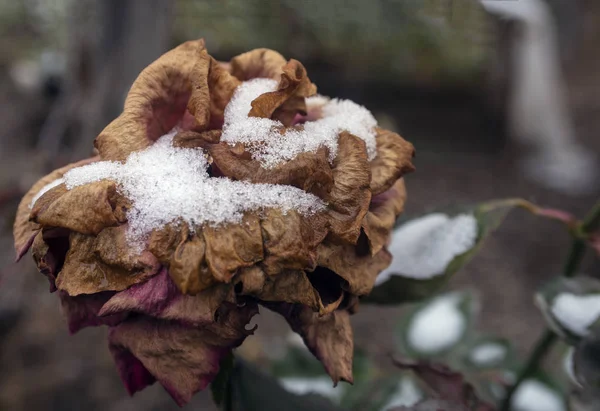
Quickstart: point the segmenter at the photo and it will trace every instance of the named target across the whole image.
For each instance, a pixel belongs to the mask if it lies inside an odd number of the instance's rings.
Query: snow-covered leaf
[[[591,327],[600,319],[600,281],[594,278],[581,276],[576,278],[569,278],[559,277],[542,288],[536,295],[535,301],[552,329],[571,344],[575,344],[590,333]]]
[[[478,303],[474,295],[467,293],[453,292],[438,296],[416,306],[403,320],[399,325],[397,334],[399,338],[404,352],[408,355],[415,358],[428,357],[438,357],[447,353],[464,341],[469,332]]]
[[[442,213],[433,213],[401,223],[394,229],[388,249],[393,257],[391,265],[380,274],[376,282],[376,287],[363,301],[380,304],[397,304],[405,302],[417,301],[432,295],[436,292],[475,255],[488,235],[498,227],[513,208],[522,205],[518,200],[499,200],[481,204],[453,215]]]
[[[511,405],[511,409],[515,411],[566,411],[566,405],[562,394],[549,384],[538,379],[532,378],[523,382],[514,394]]]

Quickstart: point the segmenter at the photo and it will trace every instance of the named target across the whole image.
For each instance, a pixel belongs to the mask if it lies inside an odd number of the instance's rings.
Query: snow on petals
[[[273,79],[258,78],[243,83],[237,88],[232,99],[225,109],[222,141],[230,144],[243,143],[252,154],[253,158],[258,161],[266,168],[271,168],[285,161],[291,160],[302,152],[314,152],[320,147],[324,146],[328,148],[331,156],[330,160],[334,159],[337,153],[337,140],[340,132],[347,131],[365,141],[369,160],[375,158],[377,154],[375,135],[376,120],[367,109],[351,101],[336,99],[328,100],[321,96],[306,98],[307,107],[316,104],[321,106],[322,117],[313,121],[308,121],[301,126],[284,129],[281,122],[267,118],[248,117],[252,101],[262,94],[275,91],[278,83]]]
[[[73,169],[66,173],[63,178],[68,189],[106,179],[118,182],[121,191],[133,204],[128,213],[128,239],[133,247],[139,249],[143,248],[144,242],[151,231],[177,221],[184,221],[192,227],[206,223],[216,225],[227,222],[239,223],[245,212],[259,210],[266,208],[278,208],[286,212],[292,210],[308,215],[324,209],[325,205],[318,197],[291,186],[267,184],[253,184],[241,181],[234,181],[227,178],[210,178],[207,172],[208,163],[202,150],[196,149],[176,148],[171,144],[175,131],[160,138],[153,146],[141,151],[132,153],[124,163],[104,161]]]

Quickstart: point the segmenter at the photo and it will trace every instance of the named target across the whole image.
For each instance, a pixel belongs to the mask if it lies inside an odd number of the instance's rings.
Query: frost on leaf
[[[411,162],[415,149],[399,135],[380,129],[369,110],[351,101],[318,96],[304,66],[271,50],[257,49],[233,58],[228,64],[210,57],[203,40],[187,42],[168,52],[144,69],[131,87],[122,114],[102,131],[94,143],[100,156],[59,169],[38,181],[22,200],[14,226],[15,248],[19,259],[30,247],[38,268],[48,279],[51,291],[58,291],[72,333],[85,326],[109,325],[111,351],[125,385],[131,394],[158,380],[180,405],[188,402],[194,392],[204,388],[218,372],[219,361],[250,334],[245,328],[260,303],[281,312],[335,381],[352,381],[352,332],[348,316],[355,311],[360,297],[370,293],[378,273],[389,265],[391,257],[385,245],[406,198],[403,176],[414,169]]]

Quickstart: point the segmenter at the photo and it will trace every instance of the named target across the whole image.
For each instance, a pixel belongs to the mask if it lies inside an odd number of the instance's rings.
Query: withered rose
[[[266,49],[253,50],[222,64],[208,55],[203,40],[184,43],[145,68],[131,87],[122,114],[104,129],[94,142],[99,156],[56,170],[36,183],[21,201],[13,230],[18,259],[30,249],[40,271],[49,279],[51,292],[57,290],[72,333],[86,326],[109,325],[109,346],[126,387],[131,394],[158,380],[180,406],[209,384],[219,370],[220,360],[254,331],[246,327],[260,304],[283,315],[335,381],[352,381],[353,338],[348,316],[356,310],[359,297],[369,293],[379,272],[389,265],[391,257],[385,247],[393,224],[403,208],[406,193],[402,176],[412,170],[413,147],[397,134],[377,127],[369,112],[354,103],[320,98],[301,63]]]

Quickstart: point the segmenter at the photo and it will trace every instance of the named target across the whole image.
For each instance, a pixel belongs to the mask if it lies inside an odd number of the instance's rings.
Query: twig
[[[527,362],[520,372],[515,382],[509,389],[499,411],[510,411],[513,396],[523,381],[529,378],[539,369],[540,365],[549,352],[558,337],[550,330],[546,330],[536,344]],[[574,237],[571,248],[563,269],[563,277],[571,277],[575,276],[585,254],[586,248],[585,242],[574,232]],[[600,201],[592,209],[577,229],[578,233],[588,234],[589,230],[593,230],[600,222]]]

